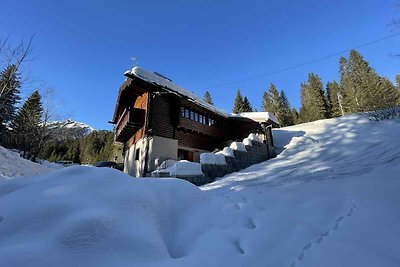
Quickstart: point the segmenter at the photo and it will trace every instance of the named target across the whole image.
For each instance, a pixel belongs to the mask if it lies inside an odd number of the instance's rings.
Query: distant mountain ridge
[[[71,119],[67,119],[63,121],[57,121],[49,122],[48,125],[48,129],[53,132],[53,135],[57,137],[55,138],[61,140],[63,139],[74,138],[79,138],[85,136],[90,133],[96,130],[92,127],[84,123],[78,122]]]

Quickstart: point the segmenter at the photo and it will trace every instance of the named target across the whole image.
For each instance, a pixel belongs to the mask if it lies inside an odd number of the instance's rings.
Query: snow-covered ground
[[[211,184],[198,188],[182,180],[170,179],[134,179],[116,170],[78,166],[70,167],[54,172],[0,183],[0,262],[5,266],[256,266],[400,266],[400,120],[372,122],[359,114],[335,119],[325,120],[281,129],[274,132],[275,144],[286,148],[277,158],[252,166],[242,171],[228,175]]]
[[[51,171],[52,169],[46,166],[41,165],[22,158],[20,157],[19,153],[4,148],[4,147],[0,146],[0,180],[7,180],[12,179],[23,176],[27,176],[44,173]]]

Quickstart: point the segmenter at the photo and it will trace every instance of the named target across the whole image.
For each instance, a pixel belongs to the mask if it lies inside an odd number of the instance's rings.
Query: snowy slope
[[[20,157],[19,153],[6,149],[0,146],[0,183],[2,179],[3,180],[12,179],[17,177],[34,175],[36,174],[45,173],[51,171],[51,169]]]
[[[252,166],[240,172],[234,173],[200,189],[184,181],[173,179],[134,179],[115,170],[76,166],[48,174],[0,183],[0,261],[6,266],[259,266],[400,266],[400,174],[400,120],[373,122],[357,114],[341,118],[321,121],[280,129],[274,132],[275,143],[286,148],[277,158]]]

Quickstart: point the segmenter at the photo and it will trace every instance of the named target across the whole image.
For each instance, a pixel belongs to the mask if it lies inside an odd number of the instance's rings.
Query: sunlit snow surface
[[[52,167],[38,164],[25,159],[21,158],[18,152],[15,152],[4,148],[4,147],[0,146],[0,181],[5,180],[13,179],[18,177],[39,174],[48,172],[52,170]]]
[[[5,266],[288,266],[400,266],[400,120],[373,122],[359,115],[304,124],[274,131],[275,144],[285,148],[277,158],[252,166],[240,172],[231,174],[199,189],[185,181],[173,179],[135,179],[112,169],[84,167],[70,167],[52,173],[0,182],[0,265]]]

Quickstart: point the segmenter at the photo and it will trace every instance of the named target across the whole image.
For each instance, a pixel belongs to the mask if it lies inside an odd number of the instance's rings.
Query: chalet
[[[171,80],[156,72],[150,72],[138,67],[136,67],[125,73],[126,79],[119,90],[118,96],[112,123],[114,123],[115,141],[124,144],[125,158],[125,172],[133,176],[146,176],[155,169],[164,161],[168,159],[180,160],[199,161],[200,153],[214,151],[222,148],[233,141],[242,140],[251,133],[257,133],[265,142],[273,146],[271,127],[279,127],[276,118],[269,112],[253,112],[237,114],[229,114],[203,101],[191,92],[174,84]]]

